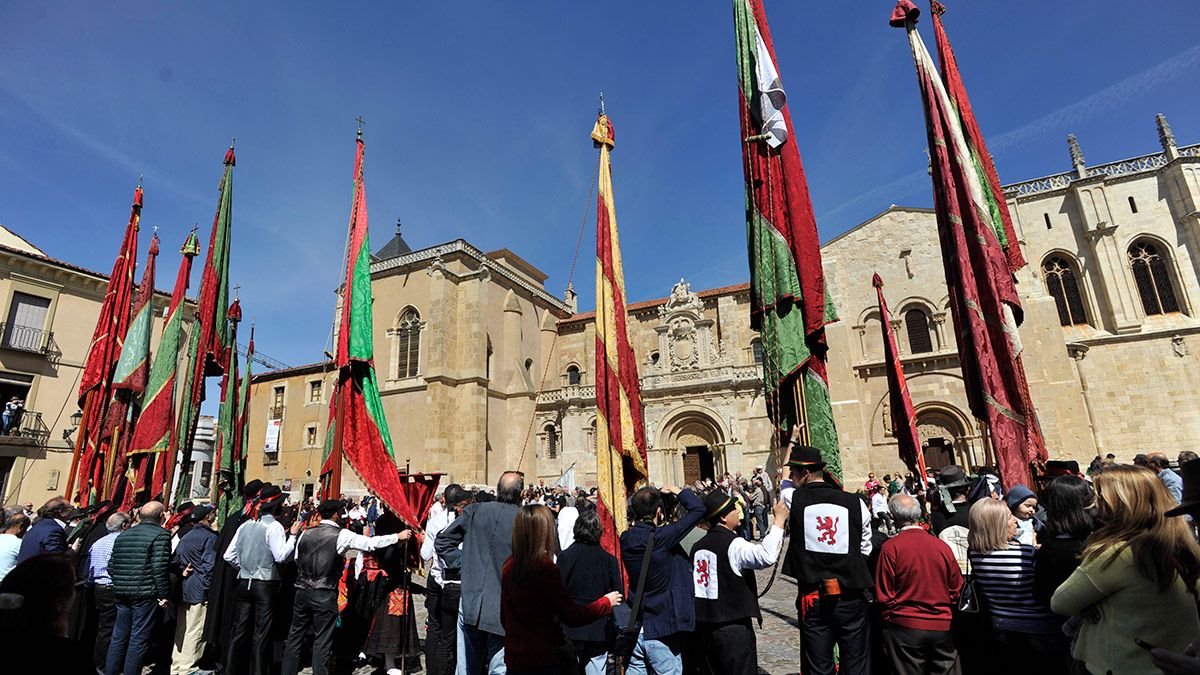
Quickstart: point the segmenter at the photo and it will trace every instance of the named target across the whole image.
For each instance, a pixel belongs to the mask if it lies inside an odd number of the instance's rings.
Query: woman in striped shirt
[[[1034,547],[1016,542],[1018,523],[1004,502],[993,499],[981,499],[972,506],[969,513],[969,559],[977,590],[990,617],[992,628],[993,669],[997,672],[1013,672],[1014,668],[1037,672],[1068,672],[1070,661],[1065,638],[1060,631],[1061,620],[1056,618],[1045,604],[1034,598]]]

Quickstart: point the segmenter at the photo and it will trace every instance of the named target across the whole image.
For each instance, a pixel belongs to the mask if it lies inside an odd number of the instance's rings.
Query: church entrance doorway
[[[684,483],[689,486],[699,480],[715,480],[715,470],[713,453],[708,446],[691,446],[686,448],[683,457]]]
[[[943,437],[935,437],[927,440],[923,445],[923,451],[926,467],[932,469],[940,469],[949,465],[955,464],[953,448],[953,442]]]

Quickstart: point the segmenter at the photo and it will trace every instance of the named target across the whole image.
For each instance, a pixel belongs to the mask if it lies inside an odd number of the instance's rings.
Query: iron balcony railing
[[[11,416],[4,420],[3,431],[0,440],[15,439],[30,439],[40,445],[45,444],[50,434],[50,430],[43,421],[41,413],[25,409],[20,412],[15,419]]]
[[[57,351],[52,331],[46,331],[41,329],[9,322],[0,322],[0,346],[7,349],[42,354],[51,354]]]
[[[285,406],[273,406],[268,409],[268,420],[282,420],[284,416]]]

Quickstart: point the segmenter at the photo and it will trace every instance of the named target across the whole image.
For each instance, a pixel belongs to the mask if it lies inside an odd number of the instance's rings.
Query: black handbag
[[[964,581],[957,604],[957,611],[966,614],[978,614],[981,610],[981,602],[976,587],[976,580],[968,557],[967,562],[968,570],[966,575],[964,575]]]
[[[627,624],[620,629],[615,638],[606,669],[610,673],[621,673],[627,665],[637,644],[642,627],[642,601],[653,549],[655,532],[652,530],[648,538],[642,561],[634,599]],[[618,669],[612,670],[615,665]]]

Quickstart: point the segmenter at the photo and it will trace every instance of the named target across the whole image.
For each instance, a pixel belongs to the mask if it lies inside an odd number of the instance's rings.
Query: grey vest
[[[267,524],[260,521],[250,520],[243,525],[240,533],[237,537],[237,554],[240,566],[237,578],[242,579],[269,581],[279,580],[279,576],[272,553],[266,540]]]

